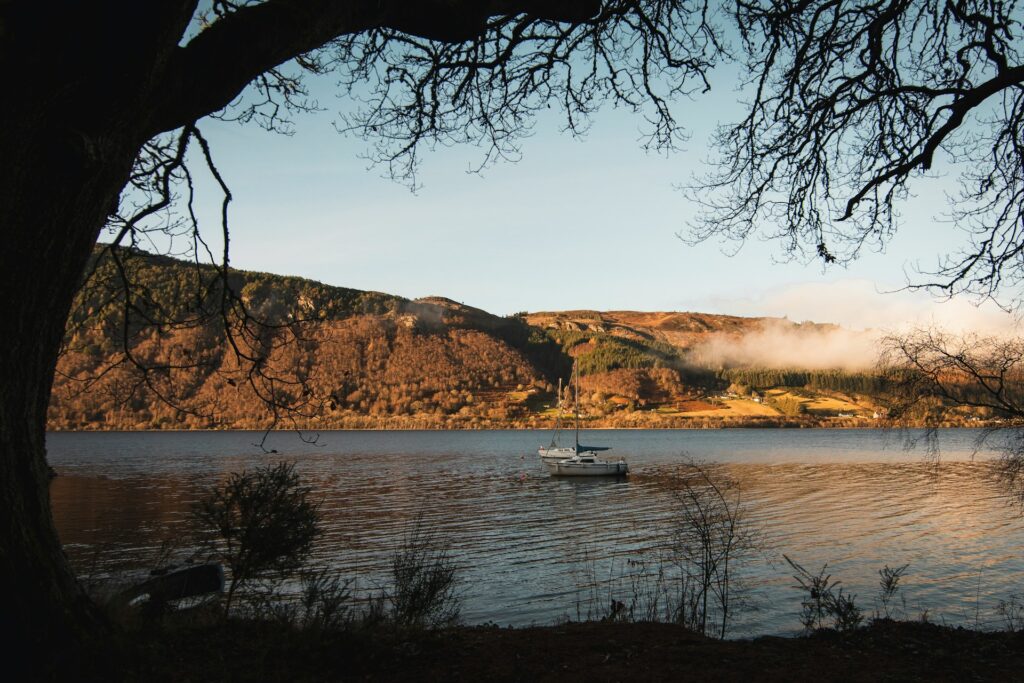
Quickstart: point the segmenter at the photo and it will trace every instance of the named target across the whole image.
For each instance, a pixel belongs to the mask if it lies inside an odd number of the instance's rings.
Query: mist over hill
[[[80,292],[66,332],[66,349],[59,363],[49,415],[51,429],[155,429],[299,427],[314,428],[549,426],[557,415],[559,379],[564,382],[563,410],[573,410],[568,382],[574,362],[580,369],[579,410],[589,426],[716,426],[734,424],[853,424],[878,418],[883,384],[871,374],[871,339],[831,325],[686,312],[578,311],[523,313],[502,317],[437,296],[411,300],[392,295],[331,286],[299,278],[233,270],[226,277],[238,301],[227,296],[216,269],[138,251],[124,252],[122,264],[98,255],[93,275]],[[233,342],[224,341],[224,330],[233,332]],[[125,281],[133,282],[132,294],[126,294]]]

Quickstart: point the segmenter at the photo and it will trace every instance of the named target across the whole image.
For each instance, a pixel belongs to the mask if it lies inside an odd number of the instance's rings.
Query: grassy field
[[[747,398],[723,399],[720,407],[713,409],[704,409],[682,412],[681,415],[688,417],[747,417],[762,416],[769,417],[778,416],[779,412],[769,406],[761,404]]]
[[[865,413],[865,409],[850,401],[834,396],[817,394],[803,390],[781,389],[770,389],[765,392],[766,396],[773,399],[788,399],[797,401],[803,404],[808,413],[816,415],[837,415],[841,413],[856,415]]]

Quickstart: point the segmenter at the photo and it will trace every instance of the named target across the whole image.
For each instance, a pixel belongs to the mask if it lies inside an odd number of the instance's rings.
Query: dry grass
[[[768,396],[778,399],[790,399],[802,403],[809,413],[826,414],[847,413],[860,414],[865,410],[853,402],[835,396],[821,395],[816,395],[809,397],[801,393],[777,388],[764,392]]]
[[[682,413],[687,417],[720,417],[724,418],[733,417],[777,417],[781,413],[766,405],[757,403],[749,399],[725,399],[722,403],[720,408],[689,411]]]

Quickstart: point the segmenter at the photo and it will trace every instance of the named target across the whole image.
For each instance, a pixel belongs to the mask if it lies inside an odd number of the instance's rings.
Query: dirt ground
[[[266,623],[235,623],[213,627],[145,631],[123,637],[116,654],[89,662],[90,679],[144,681],[459,681],[492,683],[498,681],[737,681],[752,683],[763,681],[1024,681],[1024,633],[985,633],[915,622],[878,622],[847,636],[827,631],[803,638],[766,637],[739,641],[715,641],[673,625],[589,623],[533,628],[466,627],[435,632],[383,632],[303,633]]]

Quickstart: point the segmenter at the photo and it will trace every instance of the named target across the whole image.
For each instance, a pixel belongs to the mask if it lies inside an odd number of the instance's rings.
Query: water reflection
[[[705,458],[729,449],[731,456],[721,469],[740,483],[751,523],[764,530],[772,550],[748,567],[744,577],[759,610],[742,615],[736,634],[791,632],[798,628],[799,597],[781,557],[782,551],[813,571],[824,563],[869,614],[877,591],[878,568],[911,564],[903,583],[910,617],[924,610],[951,623],[994,617],[993,606],[1019,587],[1024,529],[1017,508],[1007,503],[982,461],[971,460],[967,434],[956,435],[940,464],[879,445],[884,436],[861,432],[815,433],[741,430],[746,432],[601,434],[603,441],[628,437],[635,451],[626,453],[634,474],[628,479],[552,479],[532,455],[537,435],[512,432],[468,433],[364,433],[332,437],[346,447],[298,448],[287,455],[321,496],[326,531],[314,559],[358,577],[365,588],[382,584],[391,553],[417,518],[450,542],[453,557],[464,569],[465,620],[518,624],[544,623],[575,614],[585,576],[603,583],[609,591],[621,588],[631,560],[656,563],[669,539],[674,517],[673,479],[678,475],[684,452]],[[51,435],[51,459],[61,474],[52,486],[54,514],[69,555],[76,564],[112,571],[140,564],[166,539],[185,539],[188,510],[203,488],[234,471],[268,462],[236,434],[139,434],[135,435]]]

